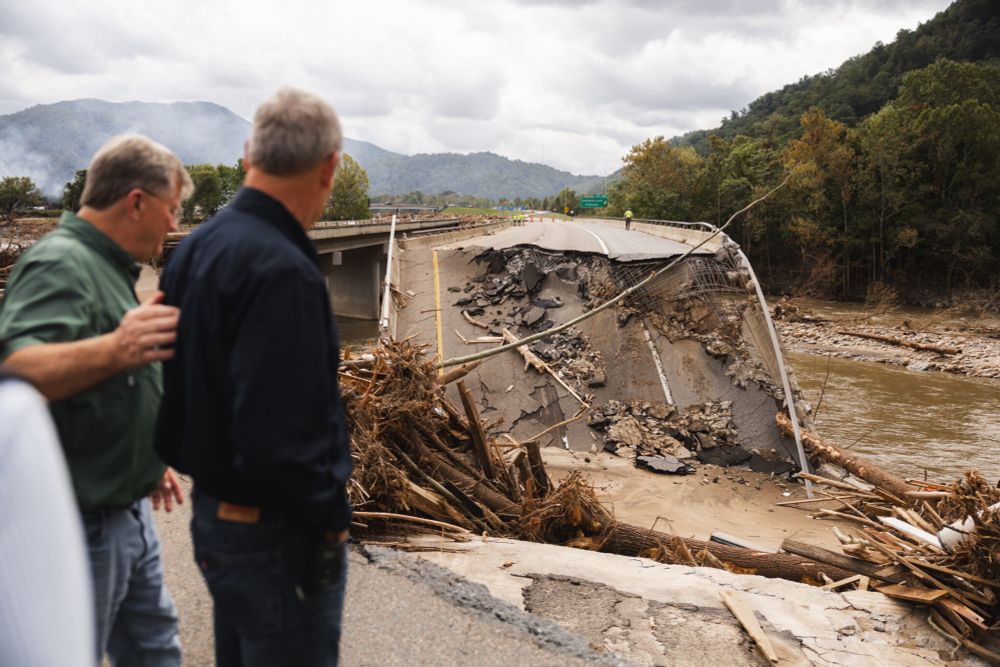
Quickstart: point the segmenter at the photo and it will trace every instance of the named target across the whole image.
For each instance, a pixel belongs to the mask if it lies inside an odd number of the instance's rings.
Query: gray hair
[[[94,156],[88,168],[80,204],[99,210],[104,210],[125,196],[133,189],[138,188],[160,196],[171,195],[180,185],[182,201],[192,194],[194,187],[190,176],[177,156],[166,147],[144,136],[136,134],[128,134],[114,137],[105,143]]]
[[[341,151],[343,141],[340,123],[333,109],[319,97],[298,89],[286,87],[280,90],[265,101],[256,112],[247,151],[251,166],[271,175],[286,176],[302,173],[311,169],[334,153]]]

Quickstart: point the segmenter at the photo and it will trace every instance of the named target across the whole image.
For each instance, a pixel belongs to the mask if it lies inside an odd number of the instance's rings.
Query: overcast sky
[[[617,169],[630,146],[650,137],[713,127],[733,109],[740,109],[761,94],[829,68],[870,49],[876,41],[891,42],[899,28],[913,29],[947,6],[950,0],[581,0],[495,0],[487,2],[440,0],[307,1],[145,0],[0,0],[0,115],[33,105],[86,97],[117,101],[213,101],[251,119],[257,103],[280,85],[299,85],[325,96],[341,114],[346,135],[401,153],[491,151],[516,159],[545,163],[577,173],[603,174]]]

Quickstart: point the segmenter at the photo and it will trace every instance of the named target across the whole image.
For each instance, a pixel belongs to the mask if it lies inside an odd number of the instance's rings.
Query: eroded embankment
[[[524,371],[509,363],[515,353],[509,352],[507,364],[488,362],[475,371],[485,415],[493,418],[492,426],[523,440],[575,415],[585,405],[588,421],[564,426],[544,436],[576,451],[609,450],[655,472],[686,474],[703,464],[750,467],[756,471],[790,472],[791,449],[773,424],[784,395],[766,367],[770,350],[761,349],[759,311],[742,286],[739,271],[723,252],[714,257],[689,259],[618,305],[566,330],[528,345]],[[588,311],[636,283],[663,264],[621,264],[600,256],[551,254],[532,248],[512,248],[501,250],[457,252],[468,268],[465,278],[448,288],[451,306],[463,313],[457,333],[469,346],[497,344],[552,328]]]

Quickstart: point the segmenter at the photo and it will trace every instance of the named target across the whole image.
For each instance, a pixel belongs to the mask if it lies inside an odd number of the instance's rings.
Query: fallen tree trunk
[[[906,483],[903,479],[881,469],[865,459],[848,452],[806,430],[801,430],[801,439],[806,452],[811,455],[838,466],[871,484],[901,499],[906,497],[906,492],[913,490],[912,486]],[[779,412],[776,416],[777,424],[785,435],[792,435],[792,427],[787,415]]]
[[[906,347],[919,350],[935,352],[939,354],[952,355],[961,353],[961,349],[947,346],[915,342],[893,337],[867,333],[844,330],[837,330],[839,334],[859,337],[874,340],[893,345]]]
[[[764,553],[748,549],[688,538],[680,538],[673,535],[613,521],[603,535],[600,551],[630,556],[636,556],[643,552],[660,548],[669,548],[673,540],[680,539],[693,554],[706,550],[721,561],[742,571],[770,578],[777,578],[814,583],[821,581],[821,573],[836,581],[852,576],[853,572],[790,554],[774,553]]]
[[[783,551],[856,573],[876,580],[894,584],[901,583],[908,578],[900,574],[892,567],[887,567],[827,550],[821,547],[804,543],[790,539],[785,539],[781,547]]]

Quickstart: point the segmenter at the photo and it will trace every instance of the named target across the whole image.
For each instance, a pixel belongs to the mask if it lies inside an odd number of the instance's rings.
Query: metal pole
[[[397,219],[397,215],[394,213],[391,220],[390,233],[388,244],[386,272],[384,282],[384,289],[382,301],[382,315],[380,320],[379,329],[380,335],[388,329],[389,319],[391,277],[394,245],[395,243],[394,238]]]

